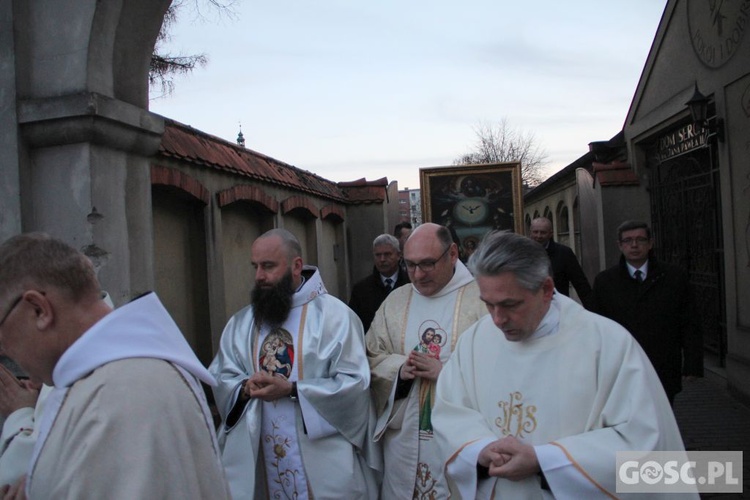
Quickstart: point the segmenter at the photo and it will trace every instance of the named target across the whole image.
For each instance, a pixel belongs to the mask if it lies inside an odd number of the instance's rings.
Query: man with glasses
[[[36,381],[31,381],[12,359],[0,355],[0,417],[5,418],[0,436],[0,486],[16,484],[27,472],[28,464],[32,456],[39,432],[39,425],[46,401],[53,388]],[[109,293],[102,291],[102,298],[108,306],[114,309]],[[0,320],[1,327],[5,320]],[[9,309],[7,316],[13,309]]]
[[[411,283],[391,292],[376,313],[366,338],[378,421],[375,432],[375,439],[383,442],[385,466],[381,497],[389,499],[448,498],[448,492],[443,473],[444,458],[438,453],[433,436],[431,418],[436,380],[459,335],[487,312],[479,298],[479,291],[471,274],[458,258],[458,249],[446,227],[428,223],[415,228],[404,246],[404,260]]]
[[[24,490],[29,498],[148,498],[197,499],[230,497],[220,460],[212,422],[200,381],[213,385],[216,381],[201,364],[180,331],[154,293],[147,294],[114,311],[104,300],[92,264],[86,256],[63,242],[38,232],[15,236],[0,246],[0,347],[32,380],[53,386],[38,425],[38,437],[28,470],[31,475],[10,486],[4,485],[0,492],[10,498],[21,498]]]
[[[682,387],[682,377],[703,376],[702,339],[688,276],[681,268],[655,259],[651,252],[653,245],[650,229],[646,222],[626,221],[617,228],[618,244],[622,254],[619,264],[601,272],[595,279],[593,290],[593,311],[618,322],[630,332],[646,352],[658,375],[671,404]]]

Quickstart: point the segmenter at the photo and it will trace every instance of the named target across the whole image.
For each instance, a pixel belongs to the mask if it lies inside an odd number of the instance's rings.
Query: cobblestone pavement
[[[674,411],[687,450],[718,451],[743,451],[743,494],[703,494],[700,498],[718,500],[750,499],[750,409],[731,396],[727,389],[726,381],[720,368],[714,368],[707,362],[706,377],[683,383],[683,390],[675,399]]]

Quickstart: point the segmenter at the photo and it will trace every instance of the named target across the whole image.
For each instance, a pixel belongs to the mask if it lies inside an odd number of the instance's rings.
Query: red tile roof
[[[286,187],[295,190],[349,204],[374,203],[382,203],[385,199],[388,182],[386,177],[372,182],[364,179],[348,182],[336,183],[309,172],[267,156],[169,119],[165,119],[165,132],[162,138],[159,154],[164,157],[233,173],[259,181]]]

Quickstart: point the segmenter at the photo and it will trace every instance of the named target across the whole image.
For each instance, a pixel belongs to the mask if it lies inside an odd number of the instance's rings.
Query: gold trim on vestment
[[[410,287],[402,321],[403,328],[401,334],[401,349],[402,353],[406,355],[412,348],[407,349],[405,342],[406,335],[408,326],[408,320],[410,305],[414,291],[413,287]]]
[[[617,500],[615,499],[619,498],[612,494],[603,487],[586,472],[574,459],[563,446],[556,442],[549,443],[561,449],[571,463],[581,474],[593,484],[608,497]]]
[[[303,336],[304,328],[306,320],[306,316],[308,307],[308,303],[305,303],[302,310],[301,315],[299,322],[298,334],[297,339],[297,343],[295,357],[295,363],[297,370],[297,380],[303,380],[303,358],[302,354]]]
[[[258,368],[256,363],[258,355],[257,349],[259,348],[258,343],[258,339],[260,335],[260,331],[256,324],[253,318],[253,326],[251,327],[250,344],[250,349],[251,357],[250,362],[254,372],[258,372]]]
[[[459,333],[457,332],[460,312],[460,308],[462,301],[464,293],[467,287],[464,284],[458,291],[454,308],[453,321],[451,337],[451,346],[450,353],[453,354],[455,346]]]

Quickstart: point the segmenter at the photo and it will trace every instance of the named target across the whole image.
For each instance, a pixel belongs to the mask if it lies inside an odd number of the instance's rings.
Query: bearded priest
[[[370,378],[361,321],[347,305],[327,293],[317,268],[303,265],[301,246],[293,234],[283,229],[273,229],[260,236],[252,245],[251,262],[256,272],[251,304],[234,315],[225,327],[218,352],[209,369],[219,382],[214,391],[222,422],[219,433],[223,461],[233,498],[334,498],[377,499],[382,458],[370,439],[375,418],[369,391]]]

